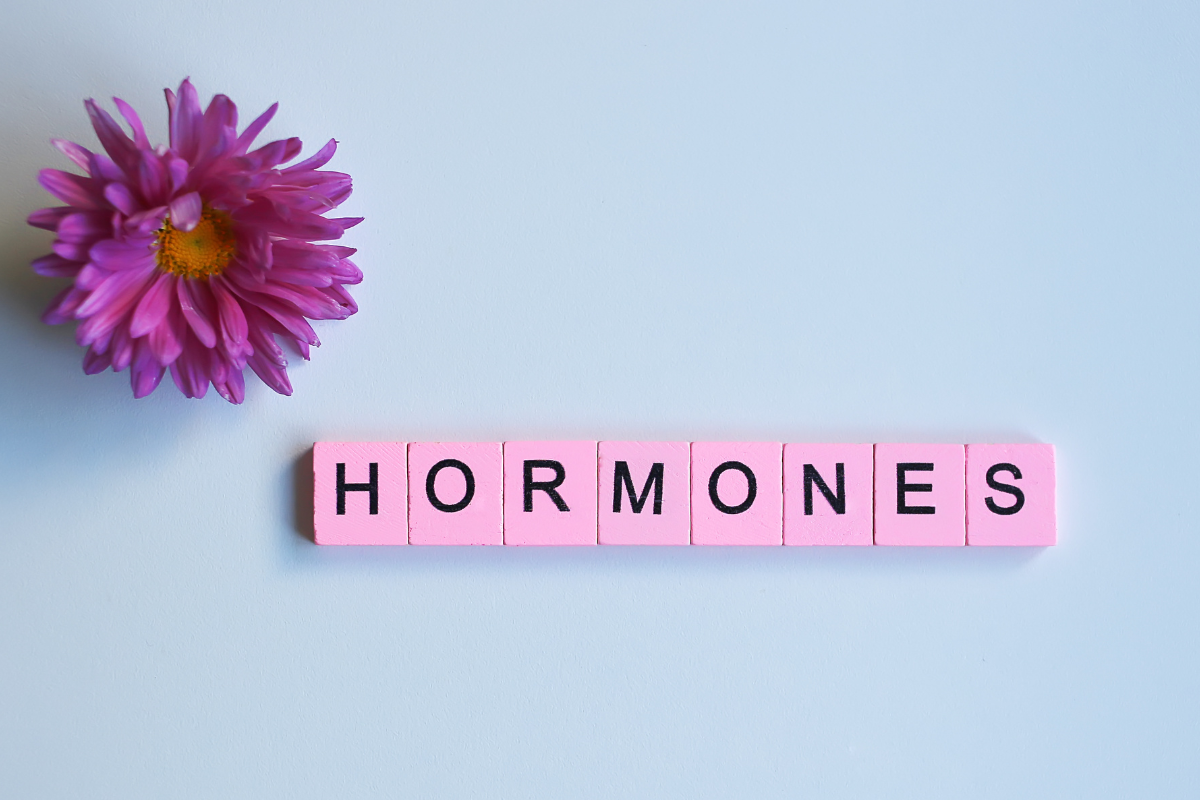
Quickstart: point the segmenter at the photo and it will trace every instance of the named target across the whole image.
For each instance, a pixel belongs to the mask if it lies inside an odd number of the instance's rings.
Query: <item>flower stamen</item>
[[[156,234],[157,265],[163,271],[184,278],[205,278],[221,274],[235,254],[236,241],[229,213],[204,205],[199,223],[191,231],[185,231],[175,227],[168,216]]]

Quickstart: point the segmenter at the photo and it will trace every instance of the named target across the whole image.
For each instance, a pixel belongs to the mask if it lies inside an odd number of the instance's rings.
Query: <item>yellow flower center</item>
[[[199,223],[191,231],[184,231],[175,227],[168,217],[156,234],[157,266],[164,271],[183,278],[204,278],[221,274],[235,254],[235,239],[230,214],[204,205]]]

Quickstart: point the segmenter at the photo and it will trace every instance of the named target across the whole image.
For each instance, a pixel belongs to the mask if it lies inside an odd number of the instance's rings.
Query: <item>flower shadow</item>
[[[0,134],[6,142],[6,154],[0,165],[0,182],[10,189],[0,195],[0,338],[5,344],[0,350],[0,449],[22,468],[9,471],[6,492],[15,498],[67,462],[85,475],[94,474],[116,459],[152,458],[173,447],[180,434],[194,418],[198,405],[190,402],[164,385],[148,398],[135,402],[130,389],[128,373],[87,376],[82,371],[83,350],[74,342],[74,325],[47,326],[39,318],[47,305],[70,282],[37,276],[29,266],[32,259],[50,252],[54,234],[26,225],[29,212],[58,203],[35,182],[38,170],[45,166],[66,167],[46,139],[58,133],[87,142],[93,138],[74,117],[86,119],[76,108],[41,108],[30,98],[18,99],[6,119],[49,118],[43,126],[20,128],[0,122]]]

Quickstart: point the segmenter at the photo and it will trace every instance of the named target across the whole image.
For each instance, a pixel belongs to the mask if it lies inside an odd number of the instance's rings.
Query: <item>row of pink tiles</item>
[[[314,448],[314,515],[316,543],[334,545],[769,545],[1046,546],[1056,544],[1055,448],[1044,444],[823,444],[553,441],[489,443],[317,443]]]

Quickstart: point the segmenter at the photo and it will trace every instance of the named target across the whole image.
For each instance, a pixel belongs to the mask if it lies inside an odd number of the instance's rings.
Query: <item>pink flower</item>
[[[87,349],[82,365],[87,374],[130,368],[133,394],[140,399],[154,390],[168,368],[176,385],[188,397],[204,397],[210,383],[228,402],[242,403],[245,391],[243,371],[247,366],[277,393],[291,395],[285,357],[274,336],[292,339],[305,359],[319,342],[308,320],[346,318],[358,310],[345,286],[361,282],[362,272],[349,260],[355,249],[321,242],[337,239],[362,218],[326,218],[352,192],[350,175],[318,169],[331,159],[337,146],[333,139],[308,159],[285,168],[278,166],[296,157],[303,146],[298,138],[274,141],[250,152],[250,145],[276,112],[276,103],[238,134],[236,106],[226,95],[216,95],[202,112],[195,88],[185,78],[177,94],[165,89],[170,121],[170,147],[151,147],[137,113],[119,98],[113,101],[133,132],[131,137],[91,99],[84,104],[106,155],[93,153],[74,143],[54,139],[57,148],[87,173],[87,177],[54,169],[41,170],[38,182],[65,205],[31,213],[28,224],[57,232],[52,254],[34,260],[33,269],[43,276],[72,278],[74,283],[55,298],[42,317],[50,325],[77,319],[76,341]]]

